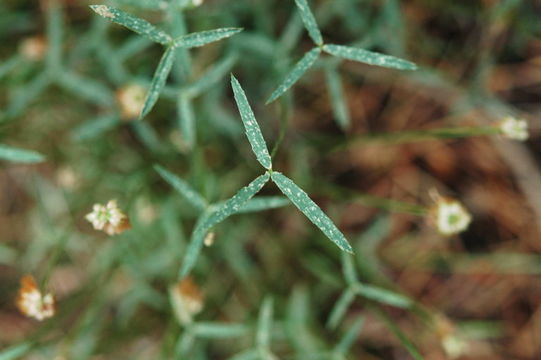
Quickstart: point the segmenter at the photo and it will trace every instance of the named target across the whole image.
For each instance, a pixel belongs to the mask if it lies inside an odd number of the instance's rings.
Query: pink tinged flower
[[[21,280],[21,284],[16,301],[16,304],[19,310],[25,315],[40,321],[52,317],[55,313],[55,301],[54,297],[51,293],[43,294],[38,288],[34,278],[30,275],[26,275]]]
[[[189,276],[169,288],[170,299],[175,316],[180,323],[184,325],[190,323],[195,315],[202,311],[203,307],[203,297],[199,288]]]
[[[117,102],[120,109],[121,114],[121,118],[126,121],[130,121],[138,118],[143,108],[146,96],[146,89],[140,85],[134,84],[129,84],[117,90],[116,95]]]
[[[95,204],[91,213],[87,214],[85,218],[93,225],[94,229],[103,231],[110,235],[119,234],[126,230],[130,229],[131,227],[128,217],[119,209],[116,200],[111,200],[105,205]]]

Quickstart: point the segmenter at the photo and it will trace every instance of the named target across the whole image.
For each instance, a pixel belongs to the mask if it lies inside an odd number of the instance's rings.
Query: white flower
[[[31,275],[26,275],[21,280],[21,285],[16,302],[16,304],[20,311],[25,315],[36,319],[40,321],[53,316],[55,312],[55,300],[52,294],[50,293],[43,295],[37,287],[35,280]]]
[[[117,101],[120,108],[121,114],[121,118],[124,120],[130,120],[137,119],[141,113],[143,108],[146,95],[146,90],[142,86],[135,84],[130,84],[118,89],[116,95]]]
[[[25,59],[32,61],[39,61],[43,59],[47,51],[47,42],[45,38],[41,36],[35,36],[24,39],[19,46],[19,51]]]
[[[191,322],[193,317],[203,309],[203,297],[199,289],[189,276],[169,288],[170,301],[171,301],[175,315],[181,324],[187,324]]]
[[[127,216],[118,208],[116,200],[110,200],[107,205],[95,204],[91,213],[87,214],[85,218],[91,223],[96,230],[102,230],[109,235],[115,235],[127,230],[131,227]]]
[[[501,121],[498,125],[500,132],[506,137],[510,139],[516,140],[523,141],[527,140],[529,136],[528,129],[528,124],[526,120],[522,119],[517,119],[513,117],[509,116]]]
[[[192,5],[196,7],[197,6],[199,6],[203,4],[203,0],[192,0]]]
[[[470,214],[459,201],[451,198],[442,197],[438,197],[435,206],[431,209],[430,216],[432,221],[440,233],[447,236],[459,233],[465,230],[471,222],[472,218]]]

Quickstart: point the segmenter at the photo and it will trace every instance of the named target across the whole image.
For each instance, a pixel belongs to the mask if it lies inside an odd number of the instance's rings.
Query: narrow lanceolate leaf
[[[205,210],[207,208],[207,204],[206,200],[185,181],[179,177],[160,166],[155,164],[154,168],[160,175],[167,182],[185,198],[189,202],[196,208],[201,211]]]
[[[179,126],[181,133],[182,138],[189,149],[193,148],[196,139],[195,122],[195,117],[191,100],[185,93],[181,93],[177,101],[177,110],[178,114]]]
[[[337,345],[334,350],[336,353],[343,354],[347,354],[352,346],[358,338],[359,333],[361,330],[364,323],[364,317],[358,317],[350,327]]]
[[[231,198],[220,205],[211,212],[205,213],[201,216],[196,225],[191,237],[190,243],[186,251],[180,271],[179,276],[181,278],[185,277],[191,270],[194,266],[196,262],[203,245],[204,239],[208,231],[214,226],[228,217],[238,212],[246,202],[259,192],[269,179],[269,174],[267,173],[253,180],[249,185],[241,189]]]
[[[101,16],[111,21],[121,25],[133,31],[146,37],[155,42],[165,45],[169,44],[173,39],[166,33],[158,29],[147,21],[132,15],[131,15],[113,7],[105,5],[90,5],[91,9]]]
[[[404,296],[396,293],[392,291],[381,288],[375,286],[363,284],[358,284],[353,287],[355,293],[369,299],[382,303],[390,305],[401,308],[408,308],[412,306],[412,301]]]
[[[179,47],[184,48],[191,48],[203,46],[209,43],[215,42],[220,40],[226,38],[230,37],[242,31],[242,28],[221,28],[212,30],[193,33],[181,36],[173,40],[173,46],[177,48]]]
[[[22,163],[36,163],[44,161],[45,157],[41,154],[33,151],[21,149],[3,145],[0,145],[0,160],[5,160],[13,162]]]
[[[339,323],[343,318],[347,310],[355,298],[355,293],[351,288],[347,288],[342,294],[335,304],[332,310],[328,320],[326,326],[332,330],[336,329]]]
[[[231,82],[236,102],[245,128],[246,134],[251,145],[253,151],[261,165],[267,169],[272,168],[271,158],[269,152],[262,134],[253,112],[250,106],[243,90],[237,79],[231,74]]]
[[[343,91],[342,82],[340,76],[337,71],[335,66],[327,67],[325,71],[326,75],[328,89],[330,96],[334,115],[337,123],[342,130],[347,130],[350,126],[350,117],[348,109],[346,102],[346,98]]]
[[[307,194],[290,179],[278,172],[272,172],[272,179],[280,189],[307,218],[312,222],[332,241],[342,250],[348,252],[353,253],[352,248],[345,237],[326,214],[322,211],[316,203],[311,200]]]
[[[245,213],[262,211],[286,206],[290,204],[290,201],[286,197],[278,196],[257,196],[246,202],[244,206],[237,213]]]
[[[320,46],[323,45],[323,40],[319,28],[317,24],[314,16],[306,0],[295,0],[297,6],[304,24],[310,36],[315,43]]]
[[[272,93],[270,97],[266,103],[270,103],[278,98],[290,88],[315,62],[318,58],[321,52],[320,48],[315,48],[310,51],[306,53],[303,57],[295,66],[292,70],[286,77],[276,90]]]
[[[193,325],[192,331],[198,338],[221,339],[236,337],[242,336],[248,333],[249,329],[246,325],[237,323],[229,323],[207,322],[198,322]]]
[[[417,70],[417,65],[409,61],[392,56],[357,48],[339,45],[324,45],[323,50],[328,53],[335,56],[372,65],[403,70]]]
[[[266,297],[263,302],[262,306],[259,313],[257,329],[256,338],[257,345],[262,348],[268,349],[270,343],[271,337],[272,328],[273,312],[273,303],[272,298]]]
[[[154,74],[151,84],[150,89],[146,97],[142,111],[140,117],[141,119],[145,117],[150,111],[157,101],[160,93],[164,86],[168,76],[171,70],[174,60],[175,50],[170,46],[163,55]]]

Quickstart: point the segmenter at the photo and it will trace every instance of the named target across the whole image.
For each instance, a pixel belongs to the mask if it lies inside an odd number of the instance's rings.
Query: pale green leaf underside
[[[339,45],[324,45],[322,50],[332,55],[347,59],[381,67],[392,68],[402,70],[417,70],[417,65],[409,61],[392,56],[357,48]]]
[[[212,30],[193,33],[181,36],[173,40],[173,46],[177,48],[191,48],[203,46],[209,43],[215,42],[225,38],[227,38],[240,32],[244,29],[241,28],[221,28]]]
[[[259,126],[257,122],[243,90],[237,79],[231,74],[231,84],[233,89],[234,95],[245,129],[246,134],[251,145],[253,151],[257,159],[265,169],[270,169],[272,166],[271,158],[267,147]]]
[[[363,284],[359,284],[353,288],[356,294],[360,295],[364,297],[378,302],[390,305],[401,308],[408,308],[412,306],[412,301],[406,297],[389,290],[374,286],[370,285]]]
[[[278,196],[256,196],[248,201],[237,213],[245,213],[262,211],[286,206],[290,204],[290,201],[286,197]]]
[[[315,18],[306,0],[295,0],[297,6],[299,10],[301,17],[306,29],[307,29],[310,36],[315,43],[320,46],[324,43],[318,26],[316,22]]]
[[[207,208],[207,204],[206,200],[185,181],[179,177],[160,166],[155,164],[154,168],[167,183],[168,183],[176,190],[189,202],[195,207],[199,210],[203,211]]]
[[[288,90],[315,62],[318,58],[321,52],[321,48],[314,48],[305,54],[302,58],[294,67],[288,74],[284,80],[275,91],[271,94],[270,98],[265,102],[268,104],[272,102],[278,98]]]
[[[331,103],[336,121],[342,130],[347,130],[350,126],[350,117],[348,109],[346,102],[346,98],[343,91],[342,82],[340,76],[337,71],[335,67],[329,67],[325,69],[326,76],[328,89],[331,99]]]
[[[339,323],[343,318],[348,308],[351,304],[355,298],[355,293],[349,288],[344,291],[340,297],[336,302],[332,310],[326,325],[329,329],[333,330],[337,327]]]
[[[202,215],[196,225],[191,237],[190,243],[186,251],[179,276],[181,278],[185,277],[191,270],[195,264],[203,245],[204,239],[208,231],[214,226],[222,221],[226,218],[238,212],[246,202],[259,192],[269,179],[269,174],[267,173],[253,180],[250,184],[240,190],[231,198],[220,205],[211,212]]]
[[[45,157],[41,154],[34,151],[21,149],[8,146],[4,145],[0,145],[0,160],[5,160],[13,162],[22,163],[38,163],[44,161]]]
[[[272,179],[280,189],[305,216],[313,223],[332,241],[342,250],[353,254],[352,248],[345,237],[326,214],[322,211],[316,203],[311,200],[307,194],[290,179],[278,172],[272,172]]]
[[[267,296],[264,300],[259,313],[258,320],[257,330],[256,335],[256,342],[259,347],[264,348],[268,348],[270,343],[271,337],[272,328],[273,312],[273,299]]]
[[[140,117],[141,119],[145,117],[150,111],[157,101],[159,97],[159,95],[165,84],[168,76],[170,72],[174,61],[175,53],[174,48],[170,47],[165,52],[160,60],[160,61],[152,79],[149,92],[147,94],[142,111]]]
[[[237,337],[245,335],[250,329],[246,325],[237,323],[229,323],[207,322],[196,322],[192,328],[193,334],[199,338],[218,339]]]
[[[125,27],[133,31],[146,37],[155,42],[165,45],[169,44],[173,39],[166,33],[156,28],[156,27],[145,20],[129,14],[110,6],[104,5],[90,5],[91,9],[101,16],[109,20]]]
[[[195,117],[192,104],[190,98],[184,94],[181,94],[177,102],[177,108],[179,120],[179,125],[182,137],[186,144],[189,149],[193,148],[196,140]]]

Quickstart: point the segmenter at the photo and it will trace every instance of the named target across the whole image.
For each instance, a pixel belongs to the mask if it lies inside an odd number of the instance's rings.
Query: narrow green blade
[[[80,141],[92,139],[98,136],[105,134],[107,131],[112,129],[120,124],[120,120],[117,114],[110,115],[106,115],[91,119],[86,121],[77,127],[71,132],[70,136],[72,140],[76,141]]]
[[[41,154],[34,151],[21,149],[8,146],[4,145],[0,145],[0,160],[5,160],[18,163],[36,163],[43,162],[46,158]]]
[[[345,96],[343,91],[342,82],[340,76],[337,71],[335,66],[330,66],[325,69],[328,90],[330,95],[333,112],[337,123],[342,130],[347,130],[350,126],[350,116],[347,105]]]
[[[189,202],[198,210],[203,211],[207,208],[208,205],[206,200],[184,180],[162,167],[158,165],[154,165],[154,169],[159,173],[162,178],[166,181],[176,190]]]
[[[246,134],[256,158],[265,169],[270,169],[272,166],[271,158],[267,147],[259,126],[257,122],[243,90],[237,79],[231,74],[231,83],[233,90],[236,103],[244,125]]]
[[[97,81],[90,79],[81,77],[75,73],[61,73],[57,79],[57,83],[68,92],[88,101],[92,102],[97,105],[111,106],[114,101],[114,95],[110,89]]]
[[[229,73],[231,69],[237,60],[237,55],[230,55],[225,58],[218,63],[212,66],[212,68],[205,72],[198,80],[193,83],[189,85],[184,89],[184,93],[191,97],[191,98],[196,97],[210,90]]]
[[[413,304],[412,300],[404,296],[389,290],[374,286],[365,284],[359,284],[354,285],[353,290],[354,288],[355,293],[364,297],[381,303],[390,305],[401,308],[410,308]]]
[[[245,213],[262,211],[270,209],[273,209],[286,206],[290,204],[290,201],[286,197],[278,196],[256,196],[248,201],[237,213]]]
[[[177,101],[177,107],[179,126],[181,133],[181,135],[186,144],[189,149],[192,149],[196,141],[195,121],[195,117],[192,103],[191,99],[185,94],[181,93]]]
[[[246,335],[250,329],[244,324],[232,323],[204,322],[198,322],[193,325],[192,331],[194,335],[199,338],[218,339],[223,339],[227,338],[238,337]]]
[[[0,351],[0,360],[13,360],[18,359],[28,352],[31,348],[32,347],[30,342],[24,342],[10,347],[8,347],[1,350]]]
[[[336,302],[331,312],[328,320],[326,325],[329,329],[334,330],[338,325],[344,316],[347,310],[355,298],[355,293],[349,288],[344,291],[340,297]]]
[[[416,347],[402,331],[396,324],[394,320],[389,317],[385,312],[378,308],[374,308],[374,310],[379,317],[383,320],[385,324],[389,329],[406,349],[415,360],[424,360],[424,358],[419,352]]]
[[[315,48],[310,51],[306,53],[303,57],[295,66],[292,70],[278,87],[271,95],[265,104],[269,104],[278,98],[290,88],[315,62],[318,58],[321,52],[321,48]]]
[[[372,65],[403,70],[417,70],[417,65],[409,61],[392,56],[357,48],[339,45],[324,45],[323,50],[328,53],[335,56]]]
[[[313,223],[332,241],[342,250],[353,254],[352,248],[345,237],[326,214],[319,207],[316,203],[311,200],[307,194],[290,179],[278,172],[272,172],[272,179],[280,189],[305,216]]]
[[[211,212],[202,215],[196,225],[191,237],[190,243],[184,257],[179,276],[181,278],[185,277],[191,270],[194,266],[196,262],[203,245],[204,239],[208,231],[215,225],[222,221],[226,218],[238,212],[246,202],[259,192],[269,179],[269,174],[267,173],[253,180],[249,185],[241,189],[231,198],[220,205]]]
[[[164,86],[168,76],[170,72],[174,61],[174,57],[175,53],[174,48],[170,47],[165,52],[162,57],[154,74],[151,84],[150,89],[146,97],[145,101],[140,117],[140,119],[144,118],[150,111],[157,101],[160,93]]]
[[[145,20],[129,14],[108,5],[90,5],[90,8],[99,15],[109,20],[125,27],[154,41],[163,45],[168,45],[172,40],[171,36],[164,32],[156,28],[156,27]]]
[[[269,347],[271,338],[272,329],[273,307],[273,302],[270,297],[266,297],[263,302],[262,306],[259,313],[257,329],[256,338],[256,342],[259,347],[266,349]]]
[[[242,28],[221,28],[212,30],[193,33],[187,34],[174,39],[173,43],[173,47],[191,48],[204,46],[206,44],[218,41],[222,39],[230,37],[242,31]]]
[[[319,46],[323,45],[323,40],[319,28],[317,24],[314,16],[306,0],[295,0],[297,6],[304,24],[310,36],[315,43]]]
[[[346,332],[340,341],[335,347],[334,351],[341,354],[345,354],[349,351],[351,347],[355,342],[364,323],[364,317],[359,316],[350,327]]]

